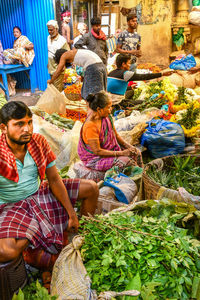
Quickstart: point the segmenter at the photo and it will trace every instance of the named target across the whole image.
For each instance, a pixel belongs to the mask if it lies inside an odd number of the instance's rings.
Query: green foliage
[[[20,289],[17,295],[15,293],[12,299],[13,300],[56,300],[57,298],[57,296],[51,296],[48,294],[48,290],[44,287],[42,287],[38,280],[37,281],[32,283],[24,288],[23,291]]]
[[[69,178],[69,176],[67,174],[69,170],[69,166],[67,166],[63,167],[60,171],[58,171],[60,176],[62,177],[60,178],[66,179],[64,178]]]
[[[195,108],[194,105],[194,103],[191,103],[187,109],[186,112],[183,113],[181,118],[178,122],[179,124],[184,126],[186,129],[190,129],[195,126],[197,125],[197,120],[200,114],[199,108]]]
[[[187,97],[185,91],[186,93],[186,88],[184,87],[178,87],[177,95],[177,99],[175,103],[177,105],[179,105],[183,103],[187,103],[188,102]]]
[[[84,217],[81,222],[81,231],[85,238],[85,242],[81,250],[85,266],[92,282],[92,288],[98,292],[110,290],[119,291],[126,290],[131,287],[140,290],[141,294],[138,299],[148,300],[159,299],[179,299],[183,300],[191,298],[191,293],[195,294],[199,286],[196,282],[196,278],[200,278],[199,268],[200,264],[200,244],[188,230],[178,226],[188,214],[188,211],[192,213],[196,210],[188,206],[171,202],[165,200],[158,204],[153,201],[149,201],[138,209],[124,213],[114,213],[108,216]],[[184,211],[184,213],[176,213],[180,210]]]
[[[134,90],[134,94],[132,98],[132,100],[138,100],[140,95],[141,95],[142,91],[142,89],[140,88],[138,88]]]
[[[137,110],[143,111],[143,110],[151,107],[155,107],[160,108],[165,104],[166,104],[166,99],[165,95],[159,96],[157,98],[153,99],[151,99],[151,95],[152,96],[155,94],[159,94],[164,91],[165,87],[164,86],[163,80],[158,82],[153,83],[155,82],[149,84],[146,91],[146,96],[143,102],[143,103],[134,106],[134,109]]]
[[[170,166],[165,165],[165,169],[161,170],[157,170],[156,166],[152,165],[148,170],[147,173],[154,181],[162,186],[173,189],[175,189],[175,190],[180,187],[184,187],[188,192],[194,195],[199,196],[200,194],[200,167],[195,163],[196,157],[194,157],[188,156],[187,158],[178,156],[173,158],[172,163]]]
[[[66,118],[62,117],[56,113],[54,113],[52,114],[47,116],[45,119],[51,123],[55,125],[61,129],[68,130],[73,128],[75,122]]]

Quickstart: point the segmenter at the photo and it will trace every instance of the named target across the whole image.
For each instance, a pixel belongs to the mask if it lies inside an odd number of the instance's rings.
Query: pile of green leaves
[[[147,108],[156,107],[160,109],[165,103],[166,105],[166,98],[164,95],[155,99],[151,99],[151,95],[152,96],[155,94],[159,94],[164,91],[164,88],[163,81],[158,81],[160,82],[156,82],[150,83],[146,89],[146,95],[144,100],[143,103],[139,104],[134,107],[134,109],[142,111]],[[137,100],[137,90],[138,90],[140,96],[141,92],[141,89],[137,89],[134,95],[134,100]]]
[[[69,168],[69,166],[67,166],[63,167],[60,171],[59,169],[58,172],[61,178],[64,179],[69,178],[68,174]]]
[[[69,130],[73,128],[75,122],[72,120],[70,120],[66,118],[62,117],[56,113],[53,113],[53,114],[46,116],[45,119],[46,120],[60,128],[60,129]]]
[[[199,108],[195,108],[194,105],[194,103],[191,103],[187,109],[186,112],[183,113],[181,117],[178,121],[179,124],[184,126],[186,129],[190,129],[195,126],[197,125],[197,119],[199,118],[200,114]]]
[[[148,108],[155,107],[160,109],[162,106],[166,104],[166,98],[163,96],[159,97],[158,97],[154,99],[148,98],[144,98],[146,99],[142,102],[144,103],[139,104],[134,107],[134,110],[137,110],[142,111]]]
[[[178,227],[177,222],[185,217],[189,212],[180,214],[176,212],[176,204],[169,203],[165,206],[162,201],[158,204],[151,200],[147,210],[135,211],[113,213],[108,216],[84,217],[81,222],[82,226],[81,231],[85,238],[85,242],[81,251],[85,266],[92,282],[92,288],[98,292],[111,290],[116,291],[122,291],[130,289],[136,289],[140,290],[141,294],[138,299],[148,300],[159,299],[189,299],[197,296],[200,280],[200,242],[195,239],[193,235],[190,235],[187,229]]]
[[[23,291],[20,289],[18,294],[13,296],[12,300],[56,300],[57,298],[57,296],[51,296],[48,294],[48,290],[44,287],[42,287],[38,280],[37,281],[32,283],[24,288]]]
[[[138,88],[134,90],[134,94],[132,98],[134,100],[138,100],[140,95],[141,95],[142,91],[142,89],[140,88]]]
[[[176,189],[180,187],[184,187],[188,192],[199,197],[200,193],[200,166],[196,161],[196,157],[190,157],[192,156],[184,157],[177,156],[172,159],[170,165],[169,162],[165,164],[164,169],[158,171],[155,165],[150,166],[147,172],[148,176],[156,182],[162,186],[176,190]]]

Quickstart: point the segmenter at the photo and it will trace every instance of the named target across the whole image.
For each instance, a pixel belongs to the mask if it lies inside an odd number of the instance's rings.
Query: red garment
[[[46,251],[57,255],[58,250],[63,248],[63,233],[67,226],[68,216],[67,212],[60,202],[55,198],[50,189],[47,181],[43,181],[38,191],[34,194],[19,202],[0,205],[0,239],[6,238],[27,239],[35,248],[42,247]],[[80,183],[80,179],[74,178],[76,179],[62,179],[73,207],[77,201]]]
[[[99,35],[96,34],[92,28],[91,31],[91,32],[93,36],[97,39],[99,39],[106,40],[106,36],[104,32],[101,30],[100,29]]]
[[[35,162],[37,166],[39,175],[41,180],[42,181],[45,177],[46,166],[50,163],[56,159],[56,157],[46,140],[42,135],[38,134],[33,134],[30,143],[27,144],[27,148],[30,154]],[[6,141],[6,137],[3,133],[0,137],[0,175],[6,178],[15,182],[18,182],[19,178],[18,172],[17,169],[15,157],[13,153],[9,147]]]

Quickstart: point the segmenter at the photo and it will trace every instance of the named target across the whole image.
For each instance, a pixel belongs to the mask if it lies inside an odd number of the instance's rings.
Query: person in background
[[[78,40],[85,34],[89,31],[88,30],[87,24],[83,23],[84,22],[79,22],[77,28],[80,34],[76,37],[74,39],[73,44],[75,45]],[[88,48],[86,46],[82,46],[86,49]]]
[[[107,63],[108,55],[108,50],[106,42],[106,36],[102,30],[101,29],[101,20],[99,17],[95,17],[91,19],[91,25],[92,27],[91,31],[83,35],[73,46],[77,49],[83,49],[86,45],[87,49],[88,49],[94,52],[100,57],[106,67]]]
[[[141,49],[140,51],[141,45],[141,37],[137,32],[137,24],[138,26],[137,20],[137,16],[134,14],[129,14],[127,17],[127,22],[128,28],[124,31],[120,33],[118,37],[117,44],[116,52],[118,53],[131,55],[131,65],[130,70],[133,71],[136,69],[136,59],[141,56]]]
[[[112,80],[111,82],[108,78],[113,78],[120,79],[127,82],[127,88],[128,86],[128,82],[131,81],[140,81],[153,79],[158,78],[162,76],[168,76],[172,74],[174,70],[165,70],[159,73],[141,74],[137,74],[137,72],[130,71],[131,61],[131,55],[119,54],[116,58],[116,62],[117,68],[109,73],[108,77],[107,91],[112,93],[115,94],[116,88],[117,85],[118,89],[121,82],[123,85],[122,81],[116,80],[116,82]],[[133,91],[130,87],[130,92],[127,92],[126,96],[129,95],[129,96],[134,94],[134,89]]]
[[[71,48],[72,43],[73,45],[73,40],[71,40],[71,33],[70,35],[71,31],[70,26],[69,24],[71,19],[71,13],[68,11],[61,13],[62,22],[63,20],[61,27],[62,32],[62,36],[66,39],[69,46]]]
[[[135,147],[125,142],[116,131],[113,122],[111,114],[112,102],[108,95],[105,91],[100,91],[100,92],[93,94],[88,95],[87,99],[86,99],[89,104],[90,111],[86,120],[81,129],[78,147],[78,153],[81,160],[86,167],[99,171],[106,171],[114,166],[118,166],[122,171],[124,167],[132,165],[136,165],[143,167],[141,152]]]
[[[23,64],[27,67],[32,64],[33,60],[35,56],[33,43],[29,41],[29,40],[26,36],[22,35],[21,29],[17,26],[16,25],[13,29],[13,34],[15,38],[14,44],[12,49],[7,49],[3,51],[4,60],[4,64],[14,64],[18,63]]]
[[[69,50],[69,46],[65,38],[58,33],[58,25],[57,21],[53,20],[49,20],[51,21],[48,21],[47,26],[49,34],[47,41],[48,45],[48,71],[51,77],[55,71],[57,67],[57,64],[54,59],[55,54],[58,49],[62,49]],[[64,68],[55,82],[54,80],[54,86],[60,91],[64,90],[63,89],[64,72]]]
[[[0,113],[1,132],[0,139],[0,263],[9,262],[15,259],[21,254],[24,249],[30,245],[37,249],[41,247],[48,253],[57,254],[62,247],[63,243],[64,230],[73,231],[77,231],[79,224],[78,219],[73,207],[76,202],[82,200],[81,211],[82,215],[94,214],[97,205],[98,193],[98,188],[95,182],[89,180],[79,179],[61,179],[55,165],[55,156],[46,140],[42,135],[33,133],[32,111],[22,102],[18,101],[10,101],[1,108]]]
[[[81,67],[83,67],[84,75],[83,83],[81,93],[82,99],[86,99],[89,93],[96,93],[102,90],[106,90],[107,80],[107,73],[106,68],[103,63],[99,56],[95,53],[87,49],[78,49],[73,48],[72,50],[68,51],[61,49],[57,51],[55,55],[55,59],[58,65],[56,70],[51,79],[46,82],[50,84],[54,82],[59,76],[65,66],[68,67],[72,63]]]

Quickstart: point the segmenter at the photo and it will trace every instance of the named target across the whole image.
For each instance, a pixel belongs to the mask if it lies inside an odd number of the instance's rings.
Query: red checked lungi
[[[0,239],[7,238],[28,239],[35,248],[42,247],[52,253],[57,253],[57,249],[62,248],[63,236],[63,232],[66,228],[67,224],[68,216],[66,211],[61,204],[54,196],[48,186],[48,182],[43,182],[41,185],[39,190],[34,194],[25,199],[15,203],[4,204],[0,205]],[[80,181],[79,179],[68,179],[63,180],[73,207],[77,199]]]

